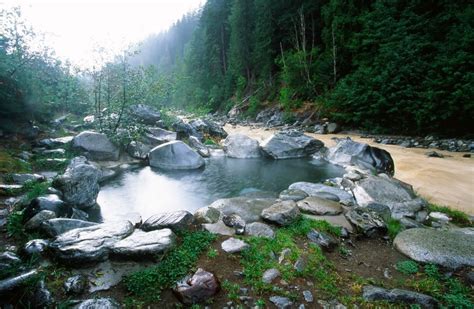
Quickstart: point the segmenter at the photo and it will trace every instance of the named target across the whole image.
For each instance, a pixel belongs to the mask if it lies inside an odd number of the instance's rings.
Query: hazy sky
[[[91,58],[93,50],[99,47],[104,47],[115,52],[119,51],[133,42],[138,42],[152,33],[158,33],[166,29],[184,14],[200,6],[206,0],[71,0],[0,0],[0,6],[5,7],[21,5],[24,18],[37,30],[46,34],[46,44],[54,48],[56,55],[63,59],[68,58],[72,63],[84,66],[90,66],[93,62]]]

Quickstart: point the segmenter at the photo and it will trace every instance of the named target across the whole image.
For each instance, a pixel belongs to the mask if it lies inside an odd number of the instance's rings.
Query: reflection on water
[[[237,196],[241,192],[256,190],[279,192],[287,188],[291,183],[299,181],[319,182],[325,179],[342,175],[343,171],[341,168],[314,160],[306,159],[282,160],[252,159],[236,159],[221,157],[207,160],[205,169],[190,171],[166,171],[154,169],[149,167],[128,171],[113,181],[102,187],[98,197],[98,202],[103,220],[111,220],[119,218],[125,218],[131,213],[139,213],[145,219],[156,213],[187,209],[192,212],[220,198]]]

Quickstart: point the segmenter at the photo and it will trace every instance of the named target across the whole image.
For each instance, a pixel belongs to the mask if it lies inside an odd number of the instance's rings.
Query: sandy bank
[[[349,136],[354,140],[367,143],[384,149],[390,152],[395,162],[395,177],[412,185],[419,194],[431,202],[441,205],[445,205],[465,212],[474,215],[474,163],[473,158],[462,158],[463,153],[455,153],[437,150],[436,151],[445,155],[445,158],[431,158],[426,156],[427,149],[405,148],[394,145],[383,145],[374,143],[369,139],[362,139],[358,136],[354,136],[341,134],[330,135],[308,134],[322,141],[329,147],[336,143],[330,138],[337,137],[341,138]],[[262,128],[255,128],[239,126],[226,125],[225,129],[229,134],[236,133],[242,133],[261,141],[270,136],[276,130],[266,130]]]

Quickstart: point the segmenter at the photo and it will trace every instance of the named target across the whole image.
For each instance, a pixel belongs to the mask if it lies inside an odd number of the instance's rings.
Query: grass
[[[14,157],[9,151],[2,149],[0,149],[0,173],[24,173],[31,172],[31,165],[28,163],[24,161]]]
[[[461,211],[452,209],[446,206],[442,206],[430,203],[429,205],[428,203],[428,210],[431,212],[440,212],[445,214],[449,216],[452,220],[451,222],[459,226],[464,227],[470,227],[474,226],[473,222],[470,220],[468,215]]]
[[[238,284],[230,282],[231,281],[225,280],[222,284],[222,288],[227,292],[229,300],[236,302],[239,301],[240,291],[240,287]]]
[[[292,298],[296,296],[283,290],[276,290],[274,285],[262,282],[262,276],[265,271],[271,268],[275,268],[280,271],[282,279],[288,282],[298,277],[309,278],[313,279],[322,296],[333,297],[338,294],[337,277],[335,274],[333,265],[325,258],[319,246],[311,244],[307,249],[301,249],[298,245],[311,229],[330,233],[334,235],[339,235],[340,229],[332,226],[328,223],[324,221],[317,221],[304,218],[300,218],[297,222],[287,227],[279,229],[276,233],[274,239],[254,237],[246,239],[250,246],[247,250],[243,251],[240,262],[243,267],[244,278],[244,282],[252,287],[257,294],[261,294],[268,292]],[[289,249],[290,251],[286,258],[291,263],[285,263],[279,264],[277,260],[270,256],[279,254],[285,249]],[[307,260],[306,267],[300,272],[296,272],[293,267],[298,258],[304,258]]]
[[[396,264],[396,269],[400,272],[404,274],[416,274],[419,270],[419,266],[416,262],[409,260],[405,260],[407,261],[401,261]]]
[[[191,232],[183,234],[182,241],[179,246],[169,251],[163,258],[160,263],[155,266],[133,273],[124,280],[125,286],[130,295],[127,303],[135,306],[141,303],[149,303],[159,301],[161,292],[164,289],[172,287],[176,282],[186,276],[195,264],[199,257],[208,247],[215,240],[216,236],[208,232],[201,231]]]
[[[392,240],[395,238],[397,234],[403,230],[403,228],[402,224],[398,220],[391,218],[386,222],[387,228],[387,232],[389,236]]]

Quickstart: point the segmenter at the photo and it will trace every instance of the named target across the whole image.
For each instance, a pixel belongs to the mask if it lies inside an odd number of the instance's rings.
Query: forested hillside
[[[147,64],[158,64],[158,71],[171,78],[169,102],[176,106],[189,108],[206,107],[211,110],[226,111],[236,104],[249,105],[248,116],[256,113],[264,101],[279,104],[288,110],[299,107],[304,101],[312,102],[324,115],[353,127],[367,128],[373,131],[418,134],[434,132],[450,134],[472,132],[473,127],[470,120],[474,117],[473,89],[474,39],[474,7],[470,1],[424,1],[416,0],[350,1],[332,0],[328,1],[242,0],[208,0],[204,6],[191,39],[188,31],[195,26],[193,19],[175,25],[168,34],[174,41],[165,48],[159,48],[150,54],[150,40],[141,47]],[[177,50],[170,71],[170,62],[162,53],[170,48]],[[155,41],[164,42],[165,33]]]

